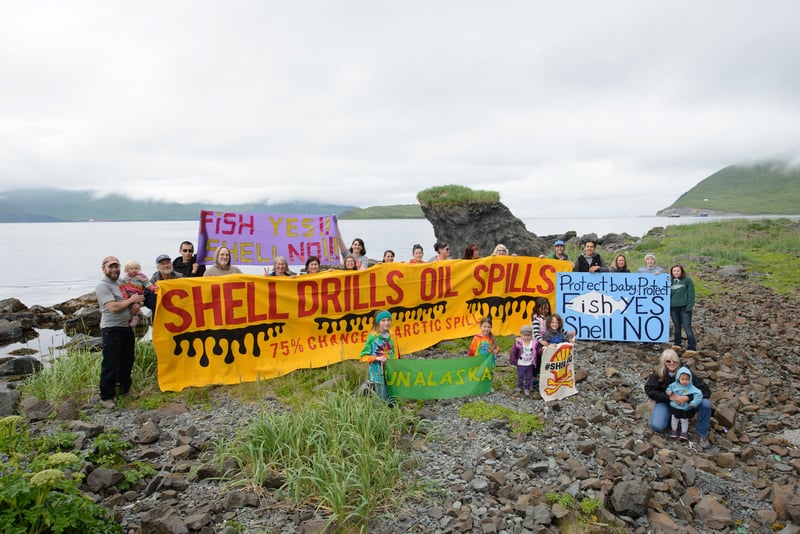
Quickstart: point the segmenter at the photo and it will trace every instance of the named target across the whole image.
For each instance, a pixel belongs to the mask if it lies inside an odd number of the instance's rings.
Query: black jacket
[[[196,273],[192,273],[192,267],[195,262],[196,264],[196,255],[193,255],[190,263],[185,263],[181,255],[173,260],[173,270],[180,273],[185,277],[202,277],[206,269],[205,265],[199,265]]]
[[[604,262],[600,254],[594,254],[591,259],[591,263],[589,263],[584,255],[580,255],[576,260],[573,267],[573,272],[589,272],[590,267],[595,266],[600,266],[599,272],[608,272],[608,268]]]
[[[669,403],[669,398],[666,393],[667,387],[674,382],[674,377],[666,376],[664,380],[660,380],[656,373],[652,373],[648,378],[644,386],[645,392],[649,398],[658,403]],[[711,393],[710,387],[692,371],[692,384],[702,392],[704,400],[711,397]]]

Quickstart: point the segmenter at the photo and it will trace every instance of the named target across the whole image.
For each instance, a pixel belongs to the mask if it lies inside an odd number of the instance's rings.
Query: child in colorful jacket
[[[517,386],[515,392],[518,394],[524,391],[526,397],[530,395],[535,369],[535,351],[537,343],[533,338],[532,326],[528,325],[523,325],[520,330],[520,337],[518,337],[511,349],[509,357],[510,364],[517,367]]]
[[[400,357],[391,334],[391,326],[392,318],[390,312],[384,310],[376,313],[373,326],[362,349],[360,361],[369,363],[369,374],[370,380],[375,386],[376,392],[381,399],[388,400],[388,391],[384,374],[384,364],[388,359]]]

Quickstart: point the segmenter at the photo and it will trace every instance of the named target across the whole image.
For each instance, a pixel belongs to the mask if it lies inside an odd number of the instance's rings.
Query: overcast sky
[[[800,137],[800,1],[537,2],[533,1],[197,1],[0,1],[0,190],[37,186],[117,192],[140,198],[225,202],[309,200],[361,206],[416,203],[416,193],[434,185],[456,184],[500,192],[502,201],[518,216],[557,215],[652,215],[707,176],[727,165],[774,156],[798,161]]]

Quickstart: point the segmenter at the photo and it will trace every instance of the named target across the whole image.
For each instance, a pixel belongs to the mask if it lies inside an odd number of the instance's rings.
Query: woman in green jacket
[[[697,346],[696,340],[692,326],[692,313],[695,301],[695,292],[693,280],[687,275],[683,266],[678,264],[672,266],[670,270],[671,276],[671,293],[670,308],[674,329],[674,345],[678,346],[682,345],[682,336],[681,329],[685,330],[687,341],[687,350],[695,351]]]

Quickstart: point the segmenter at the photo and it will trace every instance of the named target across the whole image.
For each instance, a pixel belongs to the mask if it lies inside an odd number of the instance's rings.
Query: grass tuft
[[[460,205],[468,203],[485,203],[490,204],[499,202],[500,197],[498,192],[481,190],[473,190],[467,187],[458,185],[447,185],[430,188],[419,192],[416,198],[421,205],[431,207],[443,207]]]
[[[281,413],[266,411],[260,414],[237,439],[222,445],[219,454],[236,458],[249,480],[256,486],[277,478],[284,481],[279,493],[298,504],[311,504],[330,513],[330,524],[364,527],[375,512],[388,510],[396,500],[394,492],[402,474],[403,457],[401,441],[414,433],[415,416],[413,412],[391,407],[372,398],[356,397],[344,390],[321,395],[310,401],[303,410]]]

